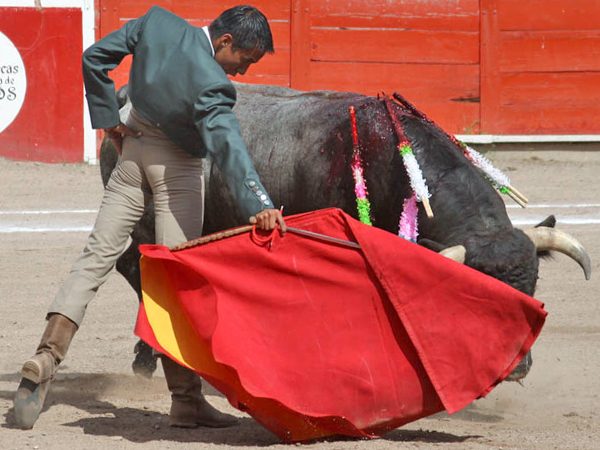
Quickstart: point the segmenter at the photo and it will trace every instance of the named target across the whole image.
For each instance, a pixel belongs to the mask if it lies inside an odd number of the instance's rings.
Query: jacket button
[[[266,201],[267,197],[265,194],[262,194],[260,197],[261,200]]]
[[[249,184],[250,187],[254,187],[256,184],[256,182],[254,181],[250,181]]]
[[[257,190],[256,193],[256,195],[260,196],[264,194],[263,193],[261,190]]]

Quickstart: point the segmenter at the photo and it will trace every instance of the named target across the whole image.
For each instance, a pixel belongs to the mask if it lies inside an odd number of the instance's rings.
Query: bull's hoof
[[[531,351],[528,351],[524,358],[520,362],[517,366],[506,379],[508,381],[519,381],[526,377],[531,368],[532,364],[532,360]]]
[[[146,343],[140,340],[134,347],[134,352],[136,356],[132,364],[132,369],[135,374],[150,379],[152,378],[153,374],[157,368],[157,357],[153,353],[153,349]]]

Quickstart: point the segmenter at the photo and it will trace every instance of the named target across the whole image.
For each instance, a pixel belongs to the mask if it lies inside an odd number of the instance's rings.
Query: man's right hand
[[[258,229],[269,230],[273,230],[279,224],[279,230],[281,235],[284,236],[287,232],[285,221],[283,218],[282,213],[280,209],[264,209],[258,213],[254,216],[250,217],[249,222],[251,224],[256,224]]]
[[[132,130],[124,124],[120,122],[120,124],[114,127],[104,129],[105,135],[110,138],[113,142],[120,156],[122,153],[122,144],[124,136],[130,136],[136,138],[142,136],[142,132],[136,132]]]

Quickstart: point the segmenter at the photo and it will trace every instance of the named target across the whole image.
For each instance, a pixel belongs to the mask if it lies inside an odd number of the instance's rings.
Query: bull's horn
[[[463,245],[457,245],[446,248],[438,253],[446,257],[462,264],[465,262],[466,250]]]
[[[584,271],[586,280],[589,280],[591,275],[591,262],[589,256],[580,242],[569,234],[553,228],[547,227],[537,227],[532,229],[524,230],[525,234],[531,239],[538,251],[545,251],[552,250],[560,252],[568,256],[577,262],[581,266]]]

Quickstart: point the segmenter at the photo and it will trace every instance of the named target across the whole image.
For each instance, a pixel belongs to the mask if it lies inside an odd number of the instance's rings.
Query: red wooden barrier
[[[448,131],[459,134],[600,134],[600,2],[592,0],[253,0],[253,4],[266,14],[274,34],[275,54],[267,56],[237,81],[281,85],[303,90],[326,89],[360,92],[369,95],[398,91]],[[64,162],[83,160],[83,94],[80,65],[82,51],[82,11],[58,0],[56,8],[0,7],[0,30],[18,50],[27,73],[27,91],[17,116],[0,131],[0,156],[16,159]],[[199,26],[209,24],[220,12],[242,2],[235,0],[190,2],[182,0],[95,0],[97,39],[143,14],[155,2]],[[118,87],[127,82],[130,60],[126,60],[112,75]],[[5,120],[15,106],[0,91],[0,102]],[[2,57],[0,53],[0,82],[16,82],[2,71]],[[83,29],[86,42],[90,42],[91,23]]]
[[[238,81],[281,85],[303,90],[328,89],[359,92],[369,95],[398,90],[447,130],[456,133],[531,134],[584,134],[600,133],[600,121],[592,120],[600,114],[600,26],[597,21],[600,11],[600,2],[593,0],[407,0],[400,2],[385,0],[258,0],[252,3],[264,12],[271,22],[276,48],[275,56],[268,56]],[[143,14],[150,4],[141,0],[99,0],[101,5],[101,36],[105,35],[129,19]],[[230,0],[219,2],[188,2],[173,0],[158,3],[199,25],[207,24],[223,10],[240,2]],[[127,79],[126,66],[114,74],[118,84],[124,84]]]
[[[0,156],[18,160],[32,160],[46,162],[81,162],[83,157],[83,90],[81,70],[82,37],[80,9],[60,8],[46,8],[41,11],[31,8],[0,7],[0,30],[17,48],[23,61],[28,82],[22,107],[15,119],[0,135]],[[6,99],[0,101],[0,108],[7,108]],[[4,57],[0,53],[0,67]]]
[[[600,2],[593,0],[482,0],[482,5],[494,4],[497,11],[494,58],[497,72],[494,83],[489,83],[488,96],[497,97],[497,101],[488,106],[482,93],[482,132],[508,134],[591,134],[600,133],[600,123],[597,119],[600,112],[600,21]],[[483,114],[484,107],[489,114]]]

